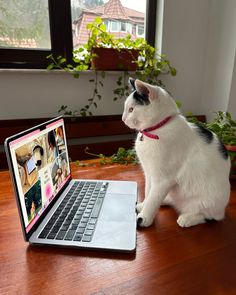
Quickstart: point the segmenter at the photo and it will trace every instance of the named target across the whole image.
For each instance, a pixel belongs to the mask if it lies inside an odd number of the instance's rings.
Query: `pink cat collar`
[[[167,117],[160,122],[155,125],[145,129],[139,132],[143,133],[141,134],[144,135],[152,139],[154,139],[158,140],[159,138],[159,136],[155,134],[150,133],[150,131],[153,131],[160,128],[166,124],[166,123],[170,121],[170,119],[174,116],[169,116]],[[141,139],[142,141],[142,138]]]

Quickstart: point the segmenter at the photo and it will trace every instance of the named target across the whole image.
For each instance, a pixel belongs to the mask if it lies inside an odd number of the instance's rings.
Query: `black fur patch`
[[[133,89],[134,91],[136,89],[135,84],[135,79],[131,78],[129,78],[129,82]]]
[[[214,137],[212,132],[209,130],[201,126],[197,125],[195,126],[197,126],[197,130],[199,134],[204,140],[206,143],[210,144],[213,140]]]
[[[218,137],[219,144],[218,147],[220,153],[225,160],[229,159],[228,158],[228,153],[224,145]]]
[[[209,130],[201,126],[195,125],[199,128],[197,130],[200,135],[205,141],[205,142],[209,144],[213,141],[214,137],[214,134]],[[218,149],[222,157],[226,160],[228,159],[228,153],[224,145],[218,137],[217,136],[218,144]]]
[[[150,103],[148,96],[148,94],[141,94],[135,90],[133,93],[133,97],[136,103],[136,104],[141,105],[149,105]]]

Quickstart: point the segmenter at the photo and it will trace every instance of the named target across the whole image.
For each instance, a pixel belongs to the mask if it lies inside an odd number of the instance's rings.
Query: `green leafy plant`
[[[160,55],[144,38],[140,38],[133,40],[130,35],[122,38],[116,38],[111,34],[106,31],[106,27],[101,18],[97,17],[93,22],[87,25],[87,28],[89,32],[89,38],[87,43],[74,51],[73,54],[73,64],[69,64],[65,58],[61,56],[55,58],[53,55],[48,56],[52,62],[48,67],[49,70],[56,68],[62,69],[71,74],[76,78],[79,78],[81,72],[91,68],[91,61],[98,56],[94,52],[94,48],[99,47],[115,49],[119,51],[127,48],[132,56],[131,60],[137,65],[137,69],[132,75],[151,84],[154,84],[166,88],[160,77],[162,75],[176,75],[176,69],[171,66],[170,62],[165,55]],[[61,112],[65,111],[64,114],[69,116],[80,115],[84,116],[88,115],[92,115],[91,106],[98,107],[98,102],[103,98],[99,92],[100,88],[104,86],[104,82],[105,72],[96,70],[94,79],[90,79],[90,83],[94,83],[94,89],[90,98],[88,98],[88,103],[78,111],[69,111],[67,106],[62,106],[59,111]],[[129,93],[128,80],[129,72],[123,69],[121,74],[116,81],[116,87],[113,91],[114,95],[114,101],[126,97]],[[137,50],[138,54],[137,58],[133,55],[132,50]]]
[[[236,120],[233,119],[231,114],[228,112],[217,111],[219,112],[216,112],[216,116],[213,120],[213,121],[207,124],[206,125],[207,128],[217,134],[225,146],[230,157],[231,161],[231,175],[236,175]]]
[[[94,47],[97,47],[112,48],[120,50],[125,48],[130,49],[136,49],[141,50],[146,43],[147,43],[145,39],[143,38],[133,39],[132,40],[131,35],[126,35],[125,37],[119,38],[115,38],[115,36],[107,32],[105,24],[104,24],[102,19],[98,17],[96,17],[93,23],[87,24],[87,28],[89,32],[89,38],[87,44],[84,45],[88,52],[92,52]]]
[[[85,152],[87,154],[95,157],[100,159],[99,163],[103,165],[108,164],[115,164],[113,163],[122,164],[136,164],[138,163],[138,159],[136,153],[134,149],[128,149],[126,150],[125,148],[121,147],[118,148],[117,152],[110,156],[107,156],[103,154],[97,154],[90,152],[88,147],[86,147]]]
[[[72,64],[68,64],[66,59],[61,56],[54,58],[52,54],[48,56],[52,61],[47,68],[49,70],[56,69],[60,69],[65,71],[73,76],[73,77],[78,79],[80,77],[80,73],[89,69],[90,67],[90,61],[91,57],[89,53],[83,47],[73,52],[75,52],[73,60],[74,66]],[[92,115],[91,108],[93,105],[97,109],[98,101],[102,99],[99,89],[104,86],[103,80],[105,77],[105,72],[103,71],[99,72],[94,70],[94,77],[88,81],[94,85],[93,90],[91,96],[88,100],[87,104],[79,110],[69,110],[68,105],[62,105],[58,111],[60,113],[66,116],[69,116],[73,118],[79,116],[83,116]],[[79,58],[76,52],[85,53]]]
[[[215,117],[212,121],[208,123],[200,122],[196,117],[191,114],[186,115],[189,122],[194,123],[198,125],[208,129],[213,132],[217,135],[224,145],[229,145],[236,146],[236,120],[233,119],[231,114],[228,112],[217,111],[219,112],[215,112]]]
[[[225,145],[232,145],[236,146],[236,120],[233,119],[231,114],[228,112],[217,111],[219,112],[215,112],[216,116],[213,120],[213,121],[207,124],[206,125],[207,128],[217,134],[218,136]]]

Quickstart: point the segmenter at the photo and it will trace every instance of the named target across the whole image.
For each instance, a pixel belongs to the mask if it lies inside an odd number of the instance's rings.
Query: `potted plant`
[[[137,68],[137,59],[138,61],[140,42],[132,41],[130,34],[123,38],[116,38],[111,34],[106,31],[106,27],[101,18],[97,17],[93,22],[87,25],[87,28],[89,32],[89,38],[87,44],[84,46],[91,55],[91,68],[97,70],[126,70],[135,71]]]
[[[130,34],[122,38],[115,38],[114,35],[110,34],[106,31],[106,27],[101,18],[97,17],[93,22],[87,25],[87,28],[89,32],[89,38],[87,43],[85,47],[91,55],[91,68],[97,70],[126,70],[133,71],[137,70],[138,66],[138,58],[140,54],[141,49],[145,42],[144,38],[140,38],[136,40],[132,40]]]
[[[126,97],[129,93],[129,88],[127,84],[129,73],[128,71],[133,71],[133,75],[142,80],[162,87],[165,87],[159,75],[169,74],[175,77],[176,73],[176,69],[171,66],[170,62],[165,55],[161,55],[156,52],[155,48],[150,45],[144,38],[139,38],[133,41],[129,35],[123,38],[117,39],[106,31],[106,27],[101,18],[96,18],[94,22],[87,25],[89,32],[89,38],[87,43],[74,51],[73,64],[68,64],[65,58],[61,56],[57,57],[50,55],[52,62],[47,69],[59,68],[73,74],[75,78],[79,78],[81,72],[90,69],[94,70],[95,78],[88,80],[95,85],[92,95],[88,100],[88,103],[79,111],[70,111],[67,106],[62,106],[59,111],[71,116],[82,115],[82,116],[91,115],[91,106],[97,107],[97,103],[102,98],[99,92],[100,87],[104,87],[105,70],[120,70],[121,72],[116,82],[116,87],[113,91],[115,100]],[[111,59],[114,64],[108,64],[108,55],[116,53]],[[105,55],[100,52],[105,51]]]
[[[219,112],[216,112],[216,116],[213,120],[212,122],[206,124],[206,127],[210,130],[214,132],[220,139],[224,145],[231,159],[231,175],[236,175],[236,120],[233,119],[231,114],[228,112],[217,111]]]
[[[100,70],[114,70],[135,71],[135,75],[139,78],[149,83],[158,85],[163,87],[164,86],[159,76],[165,74],[170,74],[175,77],[176,73],[176,69],[170,65],[170,61],[163,55],[158,54],[154,47],[149,44],[144,38],[139,38],[135,40],[132,40],[130,34],[122,38],[116,38],[111,34],[106,31],[106,27],[101,18],[97,17],[93,23],[87,25],[89,32],[89,37],[88,42],[85,47],[91,55],[91,65],[93,69]],[[122,77],[119,77],[118,81],[122,81]]]

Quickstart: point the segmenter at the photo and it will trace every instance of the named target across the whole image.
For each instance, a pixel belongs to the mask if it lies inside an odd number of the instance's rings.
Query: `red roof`
[[[138,21],[142,23],[144,23],[144,20],[145,14],[141,12],[128,8],[124,7],[125,10],[127,15],[133,20]]]
[[[8,37],[0,36],[0,41],[4,42],[6,45],[7,46],[23,48],[37,48],[37,45],[35,39],[25,39],[27,38],[21,39],[12,38]]]
[[[113,18],[117,19],[128,20],[129,18],[126,14],[125,10],[120,1],[121,0],[110,0],[110,1],[105,4],[107,5],[104,5],[104,11],[102,15],[101,16],[102,19],[108,19]]]
[[[134,19],[139,18],[144,19],[144,13],[122,6],[120,0],[110,0],[104,5],[86,11],[89,12],[94,13],[101,16],[102,19],[105,12],[107,15],[107,11],[108,9],[111,11],[108,11],[110,18],[116,19],[116,16],[118,16],[120,15],[119,11],[120,7],[122,7],[121,10],[122,10],[121,14],[125,13],[126,18]],[[118,14],[114,9],[114,7],[117,7],[118,9]],[[111,12],[112,10],[114,13],[113,15]],[[119,17],[117,18],[118,20],[119,18]]]

